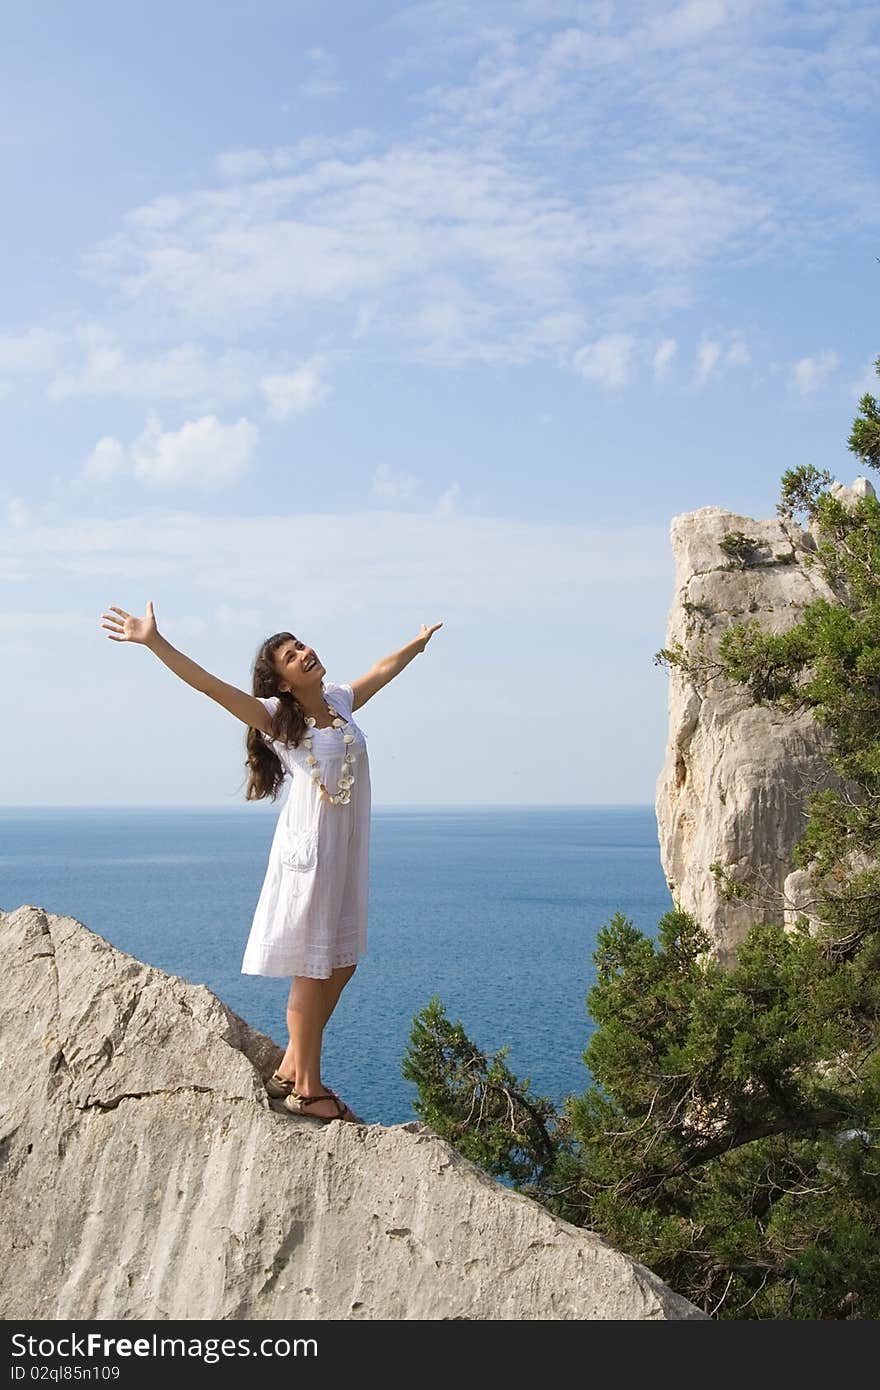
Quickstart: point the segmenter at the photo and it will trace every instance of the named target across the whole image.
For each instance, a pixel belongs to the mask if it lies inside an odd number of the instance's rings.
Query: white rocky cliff
[[[841,784],[828,762],[828,739],[808,712],[796,718],[755,704],[745,688],[711,671],[719,640],[731,624],[755,618],[765,630],[780,633],[797,624],[806,605],[821,597],[837,602],[818,566],[805,559],[817,549],[814,535],[790,520],[745,518],[715,506],[674,517],[669,528],[676,566],[675,589],[664,646],[679,643],[703,671],[688,676],[672,665],[669,676],[669,729],[665,761],[656,786],[656,808],[662,863],[674,903],[693,914],[711,936],[715,958],[729,965],[749,926],[756,920],[791,921],[810,893],[806,871],[793,871],[793,848],[804,832],[804,803],[810,791]],[[725,896],[712,864],[721,864],[734,883],[752,885],[751,900]],[[721,547],[725,537],[739,532],[755,543],[740,560]],[[836,483],[834,489],[845,502],[874,489],[861,478],[850,489]]]
[[[281,1057],[275,1043],[250,1029],[205,988],[168,976],[116,950],[77,921],[25,906],[0,916],[4,965],[0,987],[2,1066],[0,1073],[0,1316],[7,1319],[614,1319],[690,1319],[704,1316],[639,1264],[492,1180],[418,1122],[389,1127],[334,1123],[323,1127],[271,1107],[261,1082]]]

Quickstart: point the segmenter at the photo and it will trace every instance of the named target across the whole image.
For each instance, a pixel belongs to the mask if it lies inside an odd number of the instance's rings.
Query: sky
[[[861,393],[879,387],[880,211],[876,102],[880,9],[846,0],[691,0],[620,4],[571,0],[261,0],[135,5],[36,0],[6,9],[0,59],[0,159],[5,199],[0,231],[0,805],[244,805],[244,726],[138,646],[109,641],[99,619],[110,604],[141,615],[150,599],[165,638],[219,677],[246,690],[260,640],[283,628],[315,646],[332,681],[351,681],[434,622],[444,622],[425,652],[357,713],[368,742],[375,805],[652,804],[666,744],[668,672],[654,661],[674,598],[670,519],[711,504],[751,518],[774,516],[783,471],[809,462],[848,483],[865,472],[845,445]]]

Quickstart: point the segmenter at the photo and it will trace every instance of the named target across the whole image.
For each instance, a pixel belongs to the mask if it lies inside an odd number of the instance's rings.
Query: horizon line
[[[165,810],[210,811],[253,810],[260,812],[278,809],[284,803],[279,800],[265,804],[242,802],[229,805],[208,803],[0,803],[0,813],[28,811],[154,811]],[[653,802],[581,802],[577,803],[493,802],[468,803],[450,802],[423,803],[419,802],[398,802],[376,803],[371,808],[372,812],[387,810],[488,810],[546,809],[550,810],[655,808]]]

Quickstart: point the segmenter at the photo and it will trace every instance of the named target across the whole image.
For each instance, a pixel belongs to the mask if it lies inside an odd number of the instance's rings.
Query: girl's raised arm
[[[420,635],[396,652],[390,654],[378,662],[363,676],[352,682],[353,698],[352,709],[356,710],[393,679],[412,661],[415,656],[423,652],[429,640],[438,629],[444,625],[441,621],[429,627],[422,623]]]
[[[271,733],[270,717],[265,707],[256,697],[222,681],[172,646],[158,631],[152,601],[148,601],[144,618],[136,618],[120,608],[111,606],[109,612],[102,614],[102,624],[111,640],[145,645],[175,674],[195,689],[209,696],[248,726],[256,727],[265,733]]]

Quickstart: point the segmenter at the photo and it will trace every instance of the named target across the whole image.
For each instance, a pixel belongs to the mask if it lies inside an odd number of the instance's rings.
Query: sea
[[[618,911],[652,937],[672,901],[662,872],[654,808],[645,804],[546,807],[373,807],[367,951],[325,1029],[322,1076],[367,1122],[391,1125],[413,1120],[416,1090],[400,1073],[414,1018],[434,996],[484,1053],[507,1047],[506,1064],[556,1105],[591,1084],[583,1055],[593,1028],[585,1000],[594,978],[593,955],[598,932]],[[285,1008],[290,981],[241,975],[241,961],[278,813],[277,808],[0,808],[0,908],[9,912],[25,902],[76,919],[117,948],[161,970],[206,986],[253,1027],[286,1046]]]

